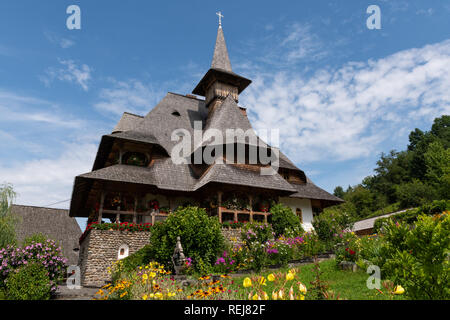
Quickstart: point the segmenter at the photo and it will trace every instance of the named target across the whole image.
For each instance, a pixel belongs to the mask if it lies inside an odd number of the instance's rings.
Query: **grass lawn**
[[[389,295],[382,295],[376,289],[371,290],[367,288],[366,284],[369,274],[362,270],[355,272],[339,270],[336,266],[335,260],[328,260],[319,263],[322,272],[321,279],[328,282],[330,290],[334,291],[337,295],[339,292],[339,297],[343,299],[354,300],[378,300],[389,299]],[[314,264],[309,264],[298,267],[298,277],[303,284],[309,289],[311,286],[310,282],[314,280],[314,271],[313,273]],[[285,272],[289,269],[285,268],[286,269],[271,270],[267,270],[260,273],[260,275],[266,276],[272,273]],[[243,280],[246,276],[235,278],[235,285],[241,292]],[[271,282],[267,282],[266,291],[269,295],[275,289]],[[404,299],[403,296],[394,296],[395,301]],[[384,292],[384,288],[380,289]]]

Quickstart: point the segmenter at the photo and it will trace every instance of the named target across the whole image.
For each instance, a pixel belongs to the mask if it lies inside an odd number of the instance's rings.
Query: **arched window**
[[[124,244],[120,246],[118,252],[118,260],[120,260],[127,257],[129,254],[129,249],[128,245]]]

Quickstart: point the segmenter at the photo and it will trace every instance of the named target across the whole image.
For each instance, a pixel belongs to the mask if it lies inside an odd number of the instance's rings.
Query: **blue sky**
[[[435,117],[450,113],[450,3],[446,1],[256,1],[172,1],[168,2],[142,1],[44,1],[5,0],[0,3],[0,182],[12,182],[19,194],[17,203],[41,206],[69,199],[75,175],[90,171],[101,136],[110,132],[124,111],[145,115],[168,91],[189,94],[210,66],[218,23],[215,13],[220,9],[224,15],[223,26],[233,71],[253,80],[253,84],[241,95],[240,104],[248,108],[250,120],[256,129],[279,128],[281,135],[281,149],[320,186],[331,192],[338,185],[356,184],[364,177],[371,174],[380,153],[406,148],[409,132],[415,128],[429,129]],[[81,8],[81,30],[68,30],[66,8],[74,3]],[[381,30],[369,30],[366,26],[368,5],[378,5],[381,10]],[[54,206],[68,207],[69,201]]]

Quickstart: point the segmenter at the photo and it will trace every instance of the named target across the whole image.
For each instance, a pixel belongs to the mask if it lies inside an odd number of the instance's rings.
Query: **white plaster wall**
[[[296,213],[296,208],[300,208],[302,211],[303,224],[302,225],[305,231],[310,231],[314,229],[312,224],[313,216],[312,208],[310,199],[293,198],[287,197],[280,197],[279,200],[281,203],[289,207],[290,207],[294,214]]]

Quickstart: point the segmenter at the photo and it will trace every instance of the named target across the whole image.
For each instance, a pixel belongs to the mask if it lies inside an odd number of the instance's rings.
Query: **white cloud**
[[[54,32],[46,31],[45,30],[44,35],[48,41],[54,44],[56,44],[62,48],[65,49],[69,48],[75,45],[75,41],[72,40],[67,38],[61,37],[55,33]]]
[[[147,114],[163,96],[163,92],[154,88],[151,84],[145,84],[140,81],[132,79],[127,81],[118,81],[111,79],[113,86],[112,88],[105,88],[100,91],[99,100],[94,106],[97,109],[119,115],[126,111],[139,114]]]
[[[81,128],[85,123],[84,121],[72,117],[66,113],[63,114],[56,110],[60,108],[55,104],[49,101],[23,94],[19,94],[9,91],[0,89],[0,115],[1,113],[0,123],[5,122],[23,123],[24,122],[33,122],[47,124],[58,127],[73,128]]]
[[[422,48],[405,50],[382,59],[356,63],[348,63],[337,69],[324,69],[317,71],[312,77],[307,77],[293,71],[281,72],[277,75],[255,74],[253,83],[240,98],[248,108],[251,120],[256,129],[280,128],[281,150],[285,150],[296,162],[302,163],[320,160],[346,160],[366,157],[374,152],[379,153],[379,145],[400,131],[411,127],[425,118],[431,121],[434,117],[450,113],[450,40],[427,46]]]
[[[91,75],[92,69],[88,65],[84,64],[79,66],[72,60],[60,60],[59,58],[59,63],[63,66],[58,68],[51,67],[46,70],[45,75],[40,77],[40,79],[46,86],[50,86],[51,82],[55,80],[55,79],[68,82],[75,83],[81,86],[85,92],[89,90],[89,82],[91,79]]]
[[[46,158],[17,163],[11,166],[0,165],[0,183],[8,182],[13,184],[15,190],[18,194],[16,203],[27,205],[43,206],[63,200],[70,199],[75,176],[90,171],[97,151],[97,146],[93,144],[69,144],[59,158]],[[71,202],[63,203],[58,207],[67,207]]]

